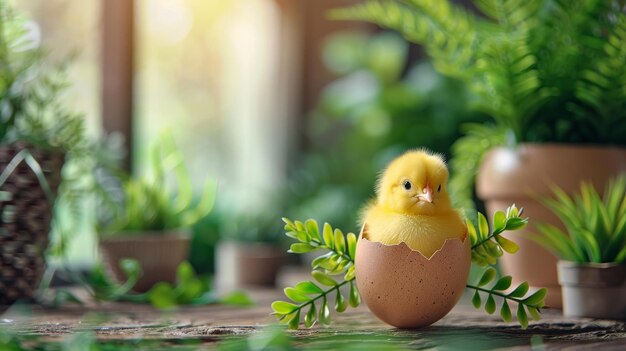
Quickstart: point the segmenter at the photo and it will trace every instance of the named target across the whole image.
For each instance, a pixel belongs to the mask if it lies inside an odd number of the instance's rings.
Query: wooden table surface
[[[357,349],[366,344],[376,349],[376,345],[395,345],[410,349],[460,349],[464,350],[509,349],[626,350],[626,326],[625,322],[584,319],[565,319],[558,310],[544,309],[541,322],[532,322],[527,330],[522,330],[516,323],[504,323],[496,316],[489,316],[462,301],[449,315],[430,327],[418,330],[398,330],[377,320],[363,305],[340,314],[333,313],[331,326],[321,326],[289,332],[299,347],[307,346],[313,349],[342,349],[347,346]],[[254,289],[249,292],[256,303],[253,307],[236,307],[220,305],[182,308],[174,312],[161,312],[149,306],[125,303],[113,303],[91,304],[84,306],[65,306],[59,309],[52,310],[34,306],[7,310],[0,317],[0,327],[18,333],[39,335],[51,341],[62,339],[78,332],[89,332],[100,340],[111,340],[121,342],[138,338],[153,339],[166,344],[189,340],[200,340],[199,349],[213,349],[226,339],[258,333],[267,325],[275,322],[275,318],[269,315],[271,302],[282,297],[282,291]]]

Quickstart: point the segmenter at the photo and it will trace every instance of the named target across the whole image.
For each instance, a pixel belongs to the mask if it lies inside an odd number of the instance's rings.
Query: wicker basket
[[[45,260],[44,253],[48,246],[48,238],[52,216],[52,207],[34,172],[26,163],[22,162],[8,178],[0,190],[12,194],[0,204],[0,304],[10,304],[18,300],[32,300],[45,270]],[[51,190],[55,193],[60,182],[64,158],[63,154],[29,147],[25,144],[0,145],[0,172],[4,170],[7,166],[21,150],[27,148],[39,163],[43,170]]]

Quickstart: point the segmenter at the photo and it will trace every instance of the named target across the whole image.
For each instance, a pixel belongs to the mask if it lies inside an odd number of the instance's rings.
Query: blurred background
[[[127,158],[124,165],[134,175],[142,175],[150,165],[150,147],[164,130],[169,130],[184,157],[195,192],[199,196],[207,178],[218,181],[215,206],[209,215],[194,226],[190,262],[199,273],[215,272],[215,248],[218,242],[269,243],[280,246],[283,236],[281,217],[327,221],[344,230],[358,232],[359,209],[373,196],[377,174],[389,160],[410,148],[425,147],[449,157],[451,144],[461,135],[461,124],[485,121],[485,116],[467,111],[472,99],[462,84],[437,74],[417,46],[410,45],[398,35],[365,23],[328,20],[327,10],[357,2],[350,0],[295,1],[291,0],[19,0],[14,5],[35,21],[51,60],[63,60],[74,53],[68,72],[71,85],[62,98],[71,109],[85,114],[89,135],[116,132],[123,136]],[[73,235],[67,256],[69,264],[88,267],[98,260],[97,236],[89,220],[85,220],[78,235]]]

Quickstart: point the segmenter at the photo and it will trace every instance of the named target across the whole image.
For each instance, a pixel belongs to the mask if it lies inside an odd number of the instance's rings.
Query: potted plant
[[[180,263],[187,259],[190,239],[190,228],[197,222],[209,214],[213,207],[215,194],[215,183],[208,181],[200,198],[195,201],[191,183],[182,155],[177,149],[170,134],[164,134],[152,148],[152,163],[148,174],[142,177],[129,177],[120,180],[119,202],[101,201],[105,205],[99,208],[99,224],[97,230],[101,237],[100,245],[104,261],[117,279],[123,280],[125,276],[118,265],[122,259],[130,258],[138,261],[143,272],[133,289],[137,291],[148,291],[156,282],[165,282],[174,283],[176,279],[176,270]],[[111,199],[110,194],[116,191],[114,185],[106,194]]]
[[[276,221],[273,215],[262,212],[245,214],[227,215],[222,215],[221,238],[216,247],[216,283],[218,290],[227,291],[243,287],[254,286],[263,286],[270,287],[275,285],[278,272],[281,267],[286,261],[286,255],[284,249],[280,244],[282,225],[280,220]]]
[[[554,198],[547,198],[542,201],[563,223],[566,232],[550,224],[541,224],[537,226],[542,234],[531,237],[559,257],[558,268],[558,278],[562,287],[564,314],[571,317],[582,317],[626,319],[626,173],[609,183],[602,198],[590,183],[582,183],[579,193],[572,197],[568,196],[561,188],[554,188]]]
[[[467,136],[459,140],[453,148],[451,192],[456,194],[458,205],[470,207],[474,182],[479,167],[476,189],[478,196],[485,200],[488,212],[512,202],[524,207],[528,215],[540,221],[556,221],[555,217],[546,214],[533,196],[549,194],[549,184],[558,184],[567,192],[572,192],[581,180],[590,180],[595,187],[603,187],[610,177],[626,170],[626,90],[622,89],[626,81],[626,15],[617,1],[574,1],[567,4],[544,0],[535,0],[502,6],[494,1],[476,1],[475,5],[485,16],[477,16],[463,7],[444,0],[420,1],[389,0],[385,1],[369,1],[334,13],[338,18],[366,20],[401,32],[408,40],[424,46],[434,65],[442,74],[461,79],[475,95],[475,106],[493,117],[493,124],[468,127]],[[560,296],[556,275],[556,258],[525,237],[535,228],[531,227],[512,235],[521,248],[516,255],[505,255],[501,262],[505,273],[536,286],[547,286],[550,292],[546,300],[549,306],[560,306]]]
[[[0,0],[0,168],[4,171],[2,183],[3,200],[1,205],[3,215],[0,230],[0,244],[2,251],[0,258],[0,304],[8,304],[20,299],[32,299],[45,271],[45,253],[48,248],[51,223],[56,211],[55,201],[62,197],[67,199],[68,187],[60,184],[66,173],[64,165],[79,157],[86,146],[83,116],[68,112],[60,96],[66,85],[63,64],[49,67],[45,50],[39,46],[37,28],[28,25],[26,20],[12,9],[5,0]]]

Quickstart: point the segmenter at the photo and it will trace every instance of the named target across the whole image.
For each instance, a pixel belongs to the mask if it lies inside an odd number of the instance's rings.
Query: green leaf
[[[324,297],[319,313],[319,320],[322,324],[326,325],[330,324],[330,311],[328,305],[328,303],[326,297]]]
[[[528,307],[527,305],[527,309],[531,316],[533,320],[538,321],[541,319],[540,314],[538,309],[534,307]]]
[[[512,241],[501,236],[502,235],[497,235],[495,238],[498,243],[502,248],[502,249],[508,253],[512,254],[516,253],[519,249],[518,245]]]
[[[472,301],[473,306],[477,309],[480,308],[481,304],[481,300],[479,292],[476,290],[473,296]]]
[[[285,217],[283,217],[282,220],[285,224],[285,230],[288,231],[294,231],[296,228],[295,224],[289,219]]]
[[[296,330],[297,330],[299,326],[300,314],[300,310],[298,310],[295,314],[293,318],[292,317],[288,324],[289,328],[289,329]]]
[[[546,295],[547,291],[547,289],[546,288],[542,288],[537,291],[527,298],[523,300],[524,303],[531,306],[540,308],[544,306],[544,299]]]
[[[128,279],[133,279],[137,278],[142,275],[142,270],[140,265],[138,261],[133,259],[122,259],[119,263],[120,268],[124,274]]]
[[[310,239],[306,232],[302,231],[298,231],[296,232],[295,233],[295,237],[298,241],[306,243],[308,243]]]
[[[492,295],[490,293],[489,295],[485,305],[485,311],[490,314],[493,314],[496,310],[496,306],[495,301]]]
[[[510,308],[506,300],[504,300],[502,305],[501,307],[500,314],[502,318],[505,322],[509,322],[512,320],[512,316]]]
[[[522,329],[526,329],[528,326],[528,320],[527,315],[525,311],[524,306],[523,304],[518,304],[517,314],[517,318],[522,328]]]
[[[337,289],[337,292],[335,304],[335,310],[338,312],[344,312],[346,309],[348,304],[347,303],[345,299],[341,293],[339,289]]]
[[[514,204],[507,208],[506,213],[506,217],[507,219],[519,217],[519,212],[515,204]]]
[[[315,294],[321,294],[324,292],[322,289],[312,282],[308,281],[304,281],[299,283],[293,288],[300,292],[304,294],[310,295]]]
[[[311,265],[314,269],[318,267],[323,264],[324,265],[330,265],[325,263],[324,262],[328,260],[333,256],[335,255],[335,253],[331,251],[332,252],[327,252],[326,254],[319,256],[312,260]]]
[[[344,277],[344,280],[349,281],[349,280],[353,280],[355,277],[355,267],[356,266],[352,265],[347,269],[347,271]]]
[[[334,248],[334,239],[333,232],[332,228],[329,223],[325,223],[324,226],[323,230],[323,234],[324,242],[326,246],[332,249]]]
[[[348,251],[349,255],[353,262],[355,259],[356,253],[357,239],[356,235],[353,233],[348,233],[347,236],[347,241]]]
[[[496,270],[492,268],[488,268],[483,274],[479,282],[478,286],[483,286],[491,282],[496,276]]]
[[[537,224],[536,226],[542,235],[532,235],[528,237],[534,241],[545,247],[556,255],[563,259],[579,262],[585,262],[585,255],[582,248],[577,245],[571,240],[569,236],[553,225],[545,224]]]
[[[306,228],[303,223],[299,221],[295,221],[294,223],[297,231],[302,232],[306,232]]]
[[[315,220],[309,219],[305,222],[306,231],[310,238],[311,238],[317,241],[321,241],[321,237],[319,231],[318,224]]]
[[[287,231],[287,228],[284,229],[286,230],[285,235],[287,236],[294,239],[299,240],[298,235],[299,232],[293,231]]]
[[[178,305],[175,292],[173,287],[169,283],[163,282],[159,282],[152,287],[148,292],[148,297],[151,304],[157,308],[162,309],[167,309],[175,307]]]
[[[487,241],[482,245],[485,248],[489,254],[489,256],[496,258],[501,257],[503,254],[501,247],[496,243],[492,240],[491,239]]]
[[[508,295],[509,297],[520,298],[522,297],[528,292],[529,286],[528,282],[524,282],[520,284]]]
[[[337,285],[337,282],[331,278],[327,275],[319,271],[314,271],[310,274],[312,274],[313,278],[321,284],[324,285],[332,287]]]
[[[316,248],[306,243],[295,243],[290,246],[289,253],[295,253],[299,254],[300,253],[304,253],[312,251]]]
[[[339,264],[341,257],[334,253],[335,252],[330,252],[329,254],[330,256],[314,260],[315,264],[315,268],[320,267],[318,268],[323,268],[324,270],[331,271],[335,269]]]
[[[616,256],[616,257],[614,261],[619,264],[624,263],[622,262],[626,261],[626,244],[619,252]]]
[[[508,289],[511,286],[512,278],[511,276],[506,276],[499,279],[492,289],[492,290],[496,290],[500,291]]]
[[[475,245],[479,240],[477,236],[476,229],[474,226],[474,225],[470,220],[466,220],[466,222],[468,233],[470,237],[471,243],[473,245]]]
[[[177,280],[178,284],[188,282],[193,279],[195,279],[196,274],[193,268],[189,262],[187,261],[183,261],[178,265],[177,269],[176,278],[177,276]]]
[[[220,303],[236,306],[250,306],[254,305],[254,302],[248,294],[242,291],[235,291],[219,299]]]
[[[305,316],[305,325],[308,329],[309,328],[313,326],[317,320],[317,313],[315,303],[311,303],[311,306],[308,312]]]
[[[494,232],[500,232],[504,230],[506,225],[506,216],[504,212],[500,211],[496,211],[493,216]]]
[[[349,304],[354,308],[358,307],[361,301],[361,298],[355,283],[354,281],[350,281],[350,291]]]
[[[478,212],[478,223],[479,235],[481,239],[482,240],[488,237],[489,233],[489,227],[487,221],[485,217],[482,213]]]
[[[287,297],[293,301],[298,302],[306,302],[310,300],[308,296],[296,289],[294,288],[288,287],[284,289],[284,292]]]
[[[283,315],[279,315],[279,323],[282,324],[289,324],[294,316],[295,316],[296,312],[295,311],[291,313]]]
[[[294,304],[282,301],[276,301],[271,304],[271,306],[272,310],[277,314],[284,315],[289,314],[296,310],[297,306]]]
[[[510,218],[507,220],[505,229],[509,231],[513,231],[518,230],[524,228],[527,224],[529,219],[525,218],[521,218],[513,217],[515,218]]]
[[[341,253],[344,253],[346,248],[345,238],[343,232],[339,229],[335,229],[334,232],[335,244],[335,250]]]

